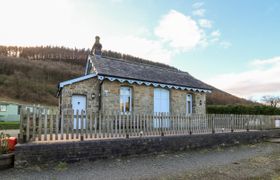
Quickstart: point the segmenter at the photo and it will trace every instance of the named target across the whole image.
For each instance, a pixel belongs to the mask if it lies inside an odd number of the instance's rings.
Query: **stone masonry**
[[[208,134],[177,136],[152,137],[142,138],[120,139],[111,139],[87,141],[65,142],[56,143],[34,144],[17,144],[15,152],[15,166],[16,168],[39,164],[45,164],[62,162],[72,162],[84,160],[94,160],[120,157],[134,155],[155,154],[169,152],[182,151],[191,149],[215,147],[220,146],[228,146],[240,144],[257,143],[265,140],[269,138],[280,136],[280,130],[276,130],[242,132],[227,133]]]
[[[72,109],[71,100],[72,95],[85,95],[87,98],[87,108],[94,111],[98,111],[99,109],[103,111],[119,111],[120,105],[120,87],[123,86],[131,87],[132,91],[132,110],[137,113],[153,113],[154,107],[153,97],[154,95],[154,87],[150,86],[141,85],[135,84],[130,84],[126,82],[122,83],[115,81],[104,80],[103,82],[98,81],[97,78],[93,78],[86,80],[69,85],[65,86],[62,90],[61,95],[61,102],[60,107],[63,109]],[[206,97],[205,93],[191,92],[183,90],[169,89],[170,95],[170,112],[173,114],[186,114],[186,94],[193,94],[193,113],[200,114],[206,114]],[[92,99],[92,96],[93,92],[96,98]]]
[[[80,82],[65,86],[62,90],[59,102],[61,102],[59,104],[62,110],[68,109],[72,109],[72,106],[71,101],[72,95],[82,95],[86,96],[87,102],[87,108],[88,110],[97,111],[99,110],[99,98],[100,86],[100,82],[96,79],[98,78],[90,78],[92,79],[85,80]],[[95,94],[95,98],[93,100],[92,97],[93,92]]]

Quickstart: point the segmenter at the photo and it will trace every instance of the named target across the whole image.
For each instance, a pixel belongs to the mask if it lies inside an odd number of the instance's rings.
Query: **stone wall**
[[[17,144],[15,151],[15,167],[25,167],[31,165],[42,164],[57,163],[62,161],[67,162],[73,162],[83,160],[93,160],[119,157],[132,155],[155,154],[166,152],[170,152],[201,148],[220,146],[227,146],[239,144],[256,143],[272,137],[276,137],[280,135],[280,129],[276,130],[259,131],[245,132],[224,133],[214,134],[190,135],[183,136],[155,137],[124,139],[114,139],[86,141],[52,143],[40,144]]]
[[[153,100],[153,86],[135,85],[137,84],[121,83],[116,81],[110,82],[112,81],[105,80],[102,85],[102,108],[100,109],[104,110],[115,111],[119,111],[120,107],[120,90],[121,86],[131,87],[132,91],[132,110],[137,113],[153,113],[153,105],[154,107]]]
[[[63,88],[61,92],[61,97],[60,107],[63,109],[72,109],[72,95],[82,95],[86,96],[87,102],[87,109],[95,111],[98,111],[99,109],[99,97],[100,85],[98,80],[96,79],[98,78],[93,78],[65,86]],[[93,100],[92,97],[93,92],[95,94],[95,98]]]
[[[117,111],[119,110],[120,96],[120,87],[123,86],[131,87],[132,91],[132,108],[134,112],[141,113],[153,113],[154,108],[154,104],[153,100],[154,96],[154,87],[150,86],[138,85],[136,84],[122,83],[115,81],[112,82],[108,80],[105,80],[102,85],[102,110]],[[186,113],[186,94],[193,94],[193,112],[199,114],[205,114],[206,112],[205,104],[206,100],[206,96],[205,93],[197,93],[186,91],[173,89],[169,89],[170,95],[170,112],[174,114],[175,113]],[[200,103],[201,100],[201,105]]]
[[[194,113],[199,114],[206,114],[206,94],[204,93],[195,93],[193,97],[193,107]]]
[[[79,95],[85,95],[87,98],[87,109],[98,111],[99,107],[99,103],[101,103],[100,109],[103,111],[119,111],[120,107],[120,90],[121,86],[131,87],[132,91],[132,110],[137,113],[153,113],[154,107],[154,86],[149,86],[125,83],[121,83],[117,81],[112,82],[108,80],[104,80],[101,85],[97,78],[93,78],[86,80],[63,87],[61,94],[61,108],[63,109],[72,108],[71,101],[72,95],[76,94]],[[170,95],[170,112],[174,114],[181,113],[186,114],[186,94],[193,94],[193,112],[199,114],[205,114],[205,105],[206,97],[205,93],[197,93],[180,90],[173,89],[169,89]],[[93,100],[91,96],[94,92],[95,97]],[[101,87],[101,93],[100,90],[100,85]],[[98,99],[101,98],[101,101]]]
[[[170,94],[170,109],[172,114],[178,114],[182,113],[185,114],[186,112],[186,95],[189,94],[191,94],[187,91],[172,89],[171,89]]]

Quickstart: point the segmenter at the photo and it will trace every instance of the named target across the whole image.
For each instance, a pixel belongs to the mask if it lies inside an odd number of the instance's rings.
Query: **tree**
[[[267,104],[268,104],[273,107],[277,107],[280,103],[280,96],[263,96],[262,99],[262,101],[266,103]]]

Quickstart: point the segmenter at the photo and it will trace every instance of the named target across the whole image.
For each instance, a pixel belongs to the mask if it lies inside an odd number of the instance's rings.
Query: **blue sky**
[[[194,0],[190,1],[182,0],[84,0],[77,1],[73,0],[28,0],[24,1],[16,0],[0,0],[0,21],[6,25],[0,28],[0,44],[9,45],[62,45],[71,47],[88,48],[92,46],[95,35],[100,35],[104,49],[109,49],[126,53],[156,61],[166,63],[188,72],[196,77],[217,87],[242,97],[256,99],[264,95],[280,95],[280,54],[279,50],[280,34],[280,2],[276,0],[229,0],[225,1],[217,0]]]

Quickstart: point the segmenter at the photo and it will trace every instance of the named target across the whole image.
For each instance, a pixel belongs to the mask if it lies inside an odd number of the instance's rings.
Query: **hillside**
[[[57,105],[58,101],[56,97],[57,85],[58,82],[79,76],[83,73],[83,67],[80,65],[73,64],[65,62],[56,61],[48,60],[29,60],[24,58],[20,58],[6,57],[0,56],[0,99],[9,100],[32,103],[50,105]]]
[[[58,105],[58,99],[56,98],[57,84],[59,82],[83,75],[86,60],[81,58],[86,56],[80,53],[80,57],[76,59],[74,57],[57,55],[58,59],[54,58],[56,56],[48,56],[52,58],[48,59],[46,54],[39,59],[37,58],[27,58],[31,56],[24,55],[26,57],[7,57],[6,54],[0,56],[0,100],[10,100],[16,102],[21,102],[50,105]],[[207,95],[207,104],[223,105],[230,104],[253,104],[253,102],[243,99],[237,97],[213,87],[213,93]],[[106,51],[107,55],[116,57],[116,55],[128,60],[138,61],[142,61],[142,59],[127,55],[123,55],[119,53],[115,53],[110,51]],[[153,61],[148,63],[154,63]],[[32,57],[37,57],[33,55]],[[0,53],[1,55],[1,48]]]
[[[221,90],[217,89],[218,88],[213,87],[213,89],[212,93],[208,94],[207,95],[207,104],[210,105],[231,105],[235,104],[250,105],[259,105],[258,103],[254,102],[241,98],[238,97],[230,94]]]

